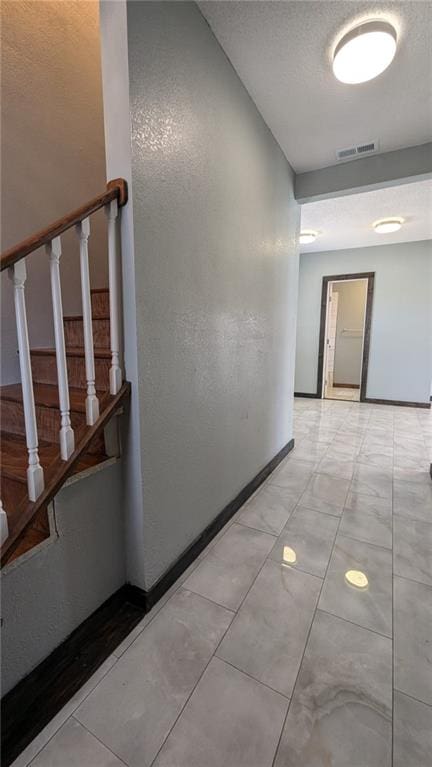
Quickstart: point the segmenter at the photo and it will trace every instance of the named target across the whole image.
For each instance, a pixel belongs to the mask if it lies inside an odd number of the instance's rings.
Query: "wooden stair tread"
[[[25,437],[18,435],[5,432],[1,432],[0,439],[0,462],[2,477],[8,478],[26,484],[27,480],[26,471],[27,473],[28,456]],[[61,461],[59,447],[58,443],[47,442],[43,440],[39,440],[39,459],[45,473],[46,482],[49,478],[50,469]],[[107,456],[105,453],[100,452],[97,454],[84,455],[79,459],[75,473],[91,466],[97,465],[101,459],[105,460]],[[76,434],[76,438],[80,436]]]
[[[26,475],[28,460],[28,456],[25,437],[14,434],[2,432],[0,440],[0,461],[2,476],[21,482],[25,484],[27,480]],[[59,456],[59,448],[58,444],[43,441],[39,441],[39,456],[40,462],[45,471],[54,463]]]
[[[26,484],[7,477],[2,472],[1,481],[1,495],[4,508],[7,514],[9,529],[13,528],[19,519],[21,510],[28,501],[27,488]]]
[[[55,356],[56,354],[55,348],[31,348],[31,355],[50,356]],[[85,352],[84,347],[66,347],[66,355],[73,357],[85,357]],[[94,348],[94,358],[111,359],[111,353],[109,349],[103,348]]]
[[[13,529],[18,521],[23,510],[27,507],[28,503],[26,476],[27,451],[24,438],[21,438],[1,432],[0,453],[1,479],[1,495],[8,518],[9,528]],[[42,442],[39,446],[40,461],[45,473],[45,481],[49,482],[50,477],[60,460],[58,445]],[[82,454],[71,472],[72,476],[96,466],[109,458],[104,451],[97,454],[87,453]],[[36,531],[34,522],[25,537],[26,542],[19,546],[15,553],[15,558],[49,536],[49,529]]]
[[[64,321],[78,321],[83,322],[83,315],[64,315],[63,317]],[[106,321],[111,319],[110,318],[109,314],[105,314],[107,315],[99,315],[95,317],[92,317],[93,322],[94,321],[102,320]]]
[[[50,384],[33,383],[35,404],[43,407],[50,408],[59,409],[58,387]],[[86,391],[79,388],[69,387],[70,409],[74,412],[85,413],[85,407]],[[21,384],[10,384],[0,387],[0,400],[22,403],[23,400]],[[98,391],[97,394],[101,407],[107,396],[107,393]]]

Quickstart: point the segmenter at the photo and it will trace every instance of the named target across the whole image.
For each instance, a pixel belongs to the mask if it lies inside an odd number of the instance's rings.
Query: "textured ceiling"
[[[408,184],[304,204],[301,210],[301,229],[315,229],[321,233],[313,244],[300,246],[302,253],[378,245],[428,239],[432,239],[432,180],[427,180]],[[375,233],[371,226],[373,222],[379,219],[394,216],[402,216],[406,221],[398,232],[385,235]]]
[[[336,164],[335,149],[377,139],[381,153],[430,141],[432,129],[432,3],[428,0],[397,2],[371,2],[320,0],[269,2],[199,2],[200,8],[293,167],[298,172]],[[393,23],[398,32],[399,43],[395,59],[387,70],[375,80],[358,85],[345,85],[336,80],[331,69],[331,52],[341,33],[357,23],[370,19],[384,18]]]

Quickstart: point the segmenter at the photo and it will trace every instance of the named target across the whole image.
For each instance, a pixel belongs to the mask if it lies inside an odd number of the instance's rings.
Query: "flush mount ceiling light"
[[[377,221],[373,223],[373,228],[376,233],[381,234],[386,234],[395,232],[399,230],[404,222],[404,219],[400,217],[394,217],[392,218],[384,219]]]
[[[357,26],[342,37],[335,49],[333,56],[333,70],[335,77],[343,83],[356,84],[368,81],[378,76],[389,66],[393,59],[396,51],[397,41],[396,31],[390,23],[382,21],[370,21]]]
[[[313,230],[303,230],[300,234],[299,240],[301,245],[302,244],[310,244],[314,242],[318,235],[318,232]]]

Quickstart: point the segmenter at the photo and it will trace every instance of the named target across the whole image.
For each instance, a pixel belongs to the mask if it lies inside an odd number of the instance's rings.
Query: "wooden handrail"
[[[3,252],[0,257],[0,271],[12,266],[17,262],[61,234],[113,200],[117,199],[119,207],[126,204],[128,197],[127,182],[120,178],[108,182],[106,191],[70,213],[59,219],[49,226],[43,229],[9,249]]]

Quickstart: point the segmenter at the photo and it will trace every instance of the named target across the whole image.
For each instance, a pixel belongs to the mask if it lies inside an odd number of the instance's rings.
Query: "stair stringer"
[[[120,459],[108,459],[103,467],[62,488],[55,496],[53,510],[53,531],[48,540],[2,570],[2,617],[3,695],[48,655],[104,601],[126,582],[122,467]]]

